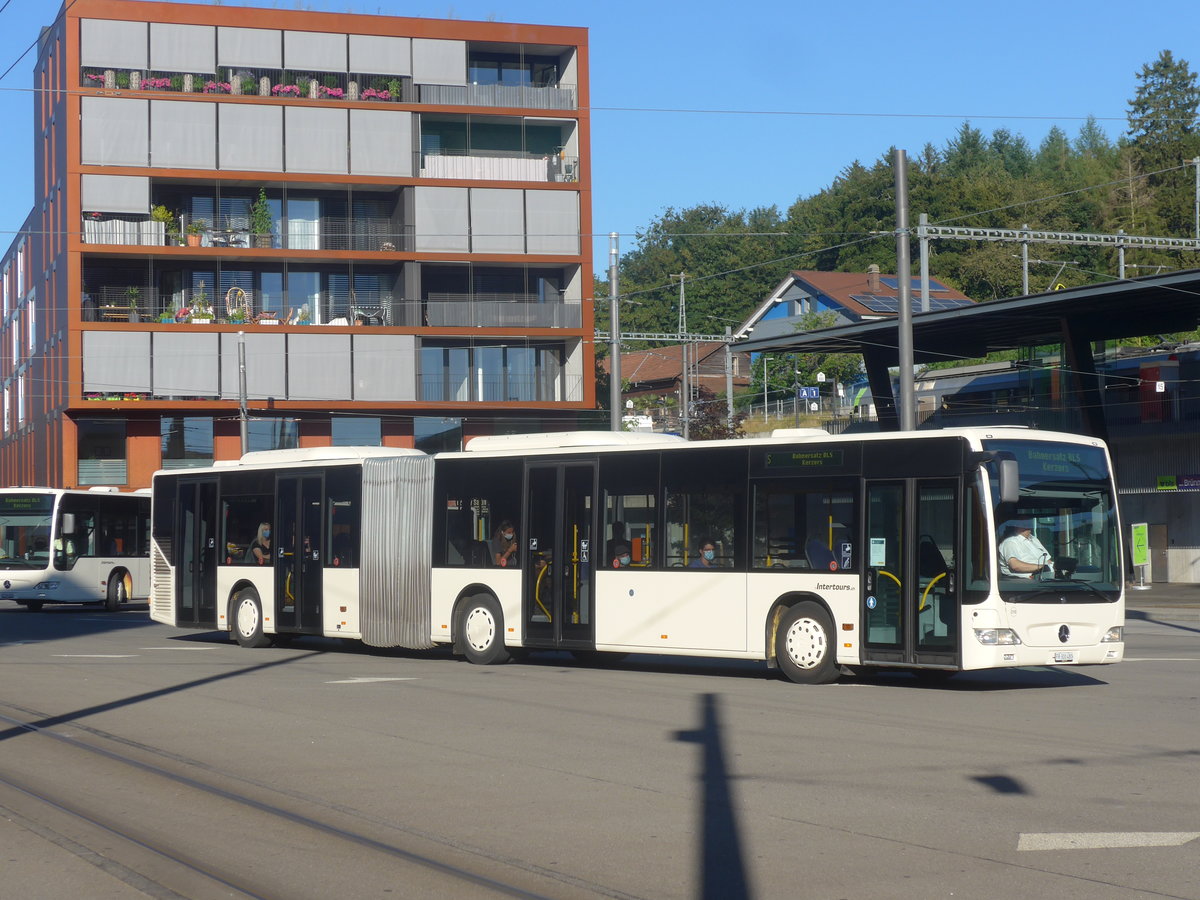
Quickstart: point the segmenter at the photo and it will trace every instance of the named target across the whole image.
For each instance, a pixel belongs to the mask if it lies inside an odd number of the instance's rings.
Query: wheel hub
[[[786,646],[789,657],[801,669],[812,669],[819,665],[827,652],[826,640],[824,631],[816,621],[810,618],[801,618],[794,623],[786,635]]]
[[[495,623],[489,611],[477,606],[468,612],[465,623],[465,634],[467,642],[477,651],[482,652],[490,646],[495,636]]]
[[[248,637],[254,634],[257,628],[258,622],[257,609],[253,601],[242,601],[238,608],[237,617],[237,623],[239,631],[242,635]]]

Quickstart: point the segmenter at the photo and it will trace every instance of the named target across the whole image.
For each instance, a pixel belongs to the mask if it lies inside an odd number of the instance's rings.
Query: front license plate
[[[0,595],[0,599],[9,600],[15,599],[13,593],[4,593]]]
[[[1059,663],[1068,663],[1076,661],[1074,652],[1064,651],[1054,652],[1054,662]]]

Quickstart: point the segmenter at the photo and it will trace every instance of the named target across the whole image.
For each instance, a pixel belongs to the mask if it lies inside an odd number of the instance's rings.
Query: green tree
[[[1135,95],[1129,102],[1127,113],[1135,163],[1155,191],[1156,211],[1171,235],[1190,234],[1192,227],[1193,192],[1188,190],[1195,174],[1183,170],[1182,163],[1200,154],[1200,135],[1197,131],[1197,111],[1200,106],[1200,87],[1186,60],[1176,60],[1170,50],[1163,50],[1155,61],[1144,65],[1138,74]]]

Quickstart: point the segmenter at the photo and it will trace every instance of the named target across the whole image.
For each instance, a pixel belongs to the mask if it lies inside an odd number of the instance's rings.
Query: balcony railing
[[[532,375],[494,374],[479,372],[461,373],[448,381],[444,372],[424,373],[420,377],[421,400],[429,402],[497,402],[516,401],[520,402],[577,401],[582,399],[582,379],[579,375],[553,374]]]
[[[322,217],[317,220],[290,220],[283,233],[253,235],[244,217],[233,217],[220,221],[217,227],[206,227],[195,234],[167,234],[164,223],[148,217],[124,217],[105,215],[84,215],[82,232],[83,242],[89,244],[156,246],[189,246],[224,249],[255,248],[306,250],[341,250],[390,253],[410,249],[412,229],[384,217]]]
[[[438,152],[421,151],[416,154],[420,177],[428,178],[548,182],[575,182],[578,178],[578,158],[562,156],[558,154],[534,155],[518,152],[494,151],[486,154],[443,150]]]
[[[84,322],[193,323],[239,324],[268,321],[274,324],[311,325],[365,325],[410,327],[579,328],[582,324],[582,304],[580,300],[540,299],[518,294],[434,295],[425,300],[402,299],[381,291],[323,291],[314,296],[265,295],[252,289],[213,291],[206,287],[164,291],[144,285],[104,285],[83,294],[82,315]]]
[[[424,301],[408,300],[398,301],[393,308],[396,315],[395,324],[407,326],[557,328],[579,328],[582,322],[581,313],[582,306],[579,300],[564,301],[560,299],[542,301],[522,295],[478,294],[471,298],[461,296],[434,294]]]
[[[570,110],[577,108],[576,91],[573,85],[546,86],[496,85],[444,85],[416,84],[417,103],[427,104],[520,108],[525,109]]]
[[[328,100],[346,102],[412,102],[414,92],[410,78],[366,73],[340,73],[252,68],[225,68],[218,72],[179,72],[93,67],[81,68],[80,86],[116,90],[121,90],[265,97],[279,99]]]
[[[265,295],[250,288],[213,292],[207,288],[164,291],[142,285],[130,286],[108,285],[85,293],[82,302],[82,317],[85,322],[140,322],[144,323],[209,324],[362,325],[393,325],[393,299],[389,293],[358,291],[324,291],[314,295]]]

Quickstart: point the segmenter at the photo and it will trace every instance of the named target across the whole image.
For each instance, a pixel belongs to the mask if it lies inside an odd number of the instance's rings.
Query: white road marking
[[[1200,837],[1200,832],[1114,832],[1109,833],[1023,833],[1019,837],[1017,851],[1073,850],[1106,849],[1140,847],[1159,847],[1182,846]]]
[[[141,650],[181,650],[188,651],[213,650],[218,648],[214,646],[168,646],[166,647],[148,647],[138,648]]]
[[[139,654],[55,654],[54,656],[60,658],[134,658]]]
[[[324,682],[327,684],[360,684],[381,682],[398,681],[419,680],[416,678],[392,677],[358,677],[349,679]]]
[[[1191,658],[1132,658],[1126,657],[1121,661],[1128,662],[1200,662],[1200,658],[1195,657]]]

